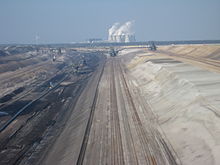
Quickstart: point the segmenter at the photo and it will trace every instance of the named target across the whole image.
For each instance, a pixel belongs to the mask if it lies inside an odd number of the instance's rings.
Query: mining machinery
[[[157,49],[157,48],[154,42],[150,42],[149,47],[148,45],[148,50],[152,51],[156,51]]]

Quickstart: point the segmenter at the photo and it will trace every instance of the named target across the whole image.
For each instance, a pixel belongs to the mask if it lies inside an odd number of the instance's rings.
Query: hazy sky
[[[138,41],[155,40],[191,40],[214,39],[220,39],[220,0],[0,0],[0,43],[35,43],[35,38],[36,34],[40,36],[39,43],[64,43],[84,41],[89,38],[98,38],[107,39],[108,34],[108,30],[114,22],[120,22],[122,23],[131,20],[135,21],[134,31],[136,32],[136,38]]]

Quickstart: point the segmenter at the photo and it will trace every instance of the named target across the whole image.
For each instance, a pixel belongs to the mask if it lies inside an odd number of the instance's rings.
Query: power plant
[[[132,32],[132,28],[134,23],[133,21],[129,21],[121,25],[119,24],[121,23],[116,23],[108,30],[109,34],[108,39],[109,42],[127,42],[125,43],[130,42],[135,42],[135,35],[133,31]]]

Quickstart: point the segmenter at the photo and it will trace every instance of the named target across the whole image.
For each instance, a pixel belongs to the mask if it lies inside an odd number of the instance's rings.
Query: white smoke
[[[135,41],[135,38],[133,30],[134,21],[129,21],[125,23],[120,26],[120,23],[115,23],[109,30],[109,35],[108,40],[111,42],[131,42]]]
[[[121,23],[116,22],[118,23],[114,23],[114,24],[109,30],[109,36],[114,34],[117,29],[119,28],[120,24]]]
[[[114,35],[131,35],[135,33],[132,31],[132,29],[134,22],[133,21],[129,21],[127,22],[121,26],[120,25],[120,29],[119,27],[115,32]]]

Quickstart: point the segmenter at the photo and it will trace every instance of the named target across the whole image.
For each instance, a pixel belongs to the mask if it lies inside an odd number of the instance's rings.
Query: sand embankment
[[[215,164],[220,164],[220,159],[219,155],[220,151],[220,73],[210,71],[209,68],[201,67],[193,65],[184,62],[168,56],[152,52],[140,53],[136,53],[136,55],[127,65],[128,68],[132,77],[134,77],[135,82],[140,90],[140,94],[144,97],[151,107],[165,135],[173,147],[182,163],[183,164],[196,164],[200,165]],[[165,46],[158,49],[163,50],[163,54],[167,51],[177,54],[205,59],[214,59],[218,61],[220,46],[218,45],[192,45],[188,46]],[[128,51],[124,51],[125,56]],[[192,58],[190,62],[194,62]]]

